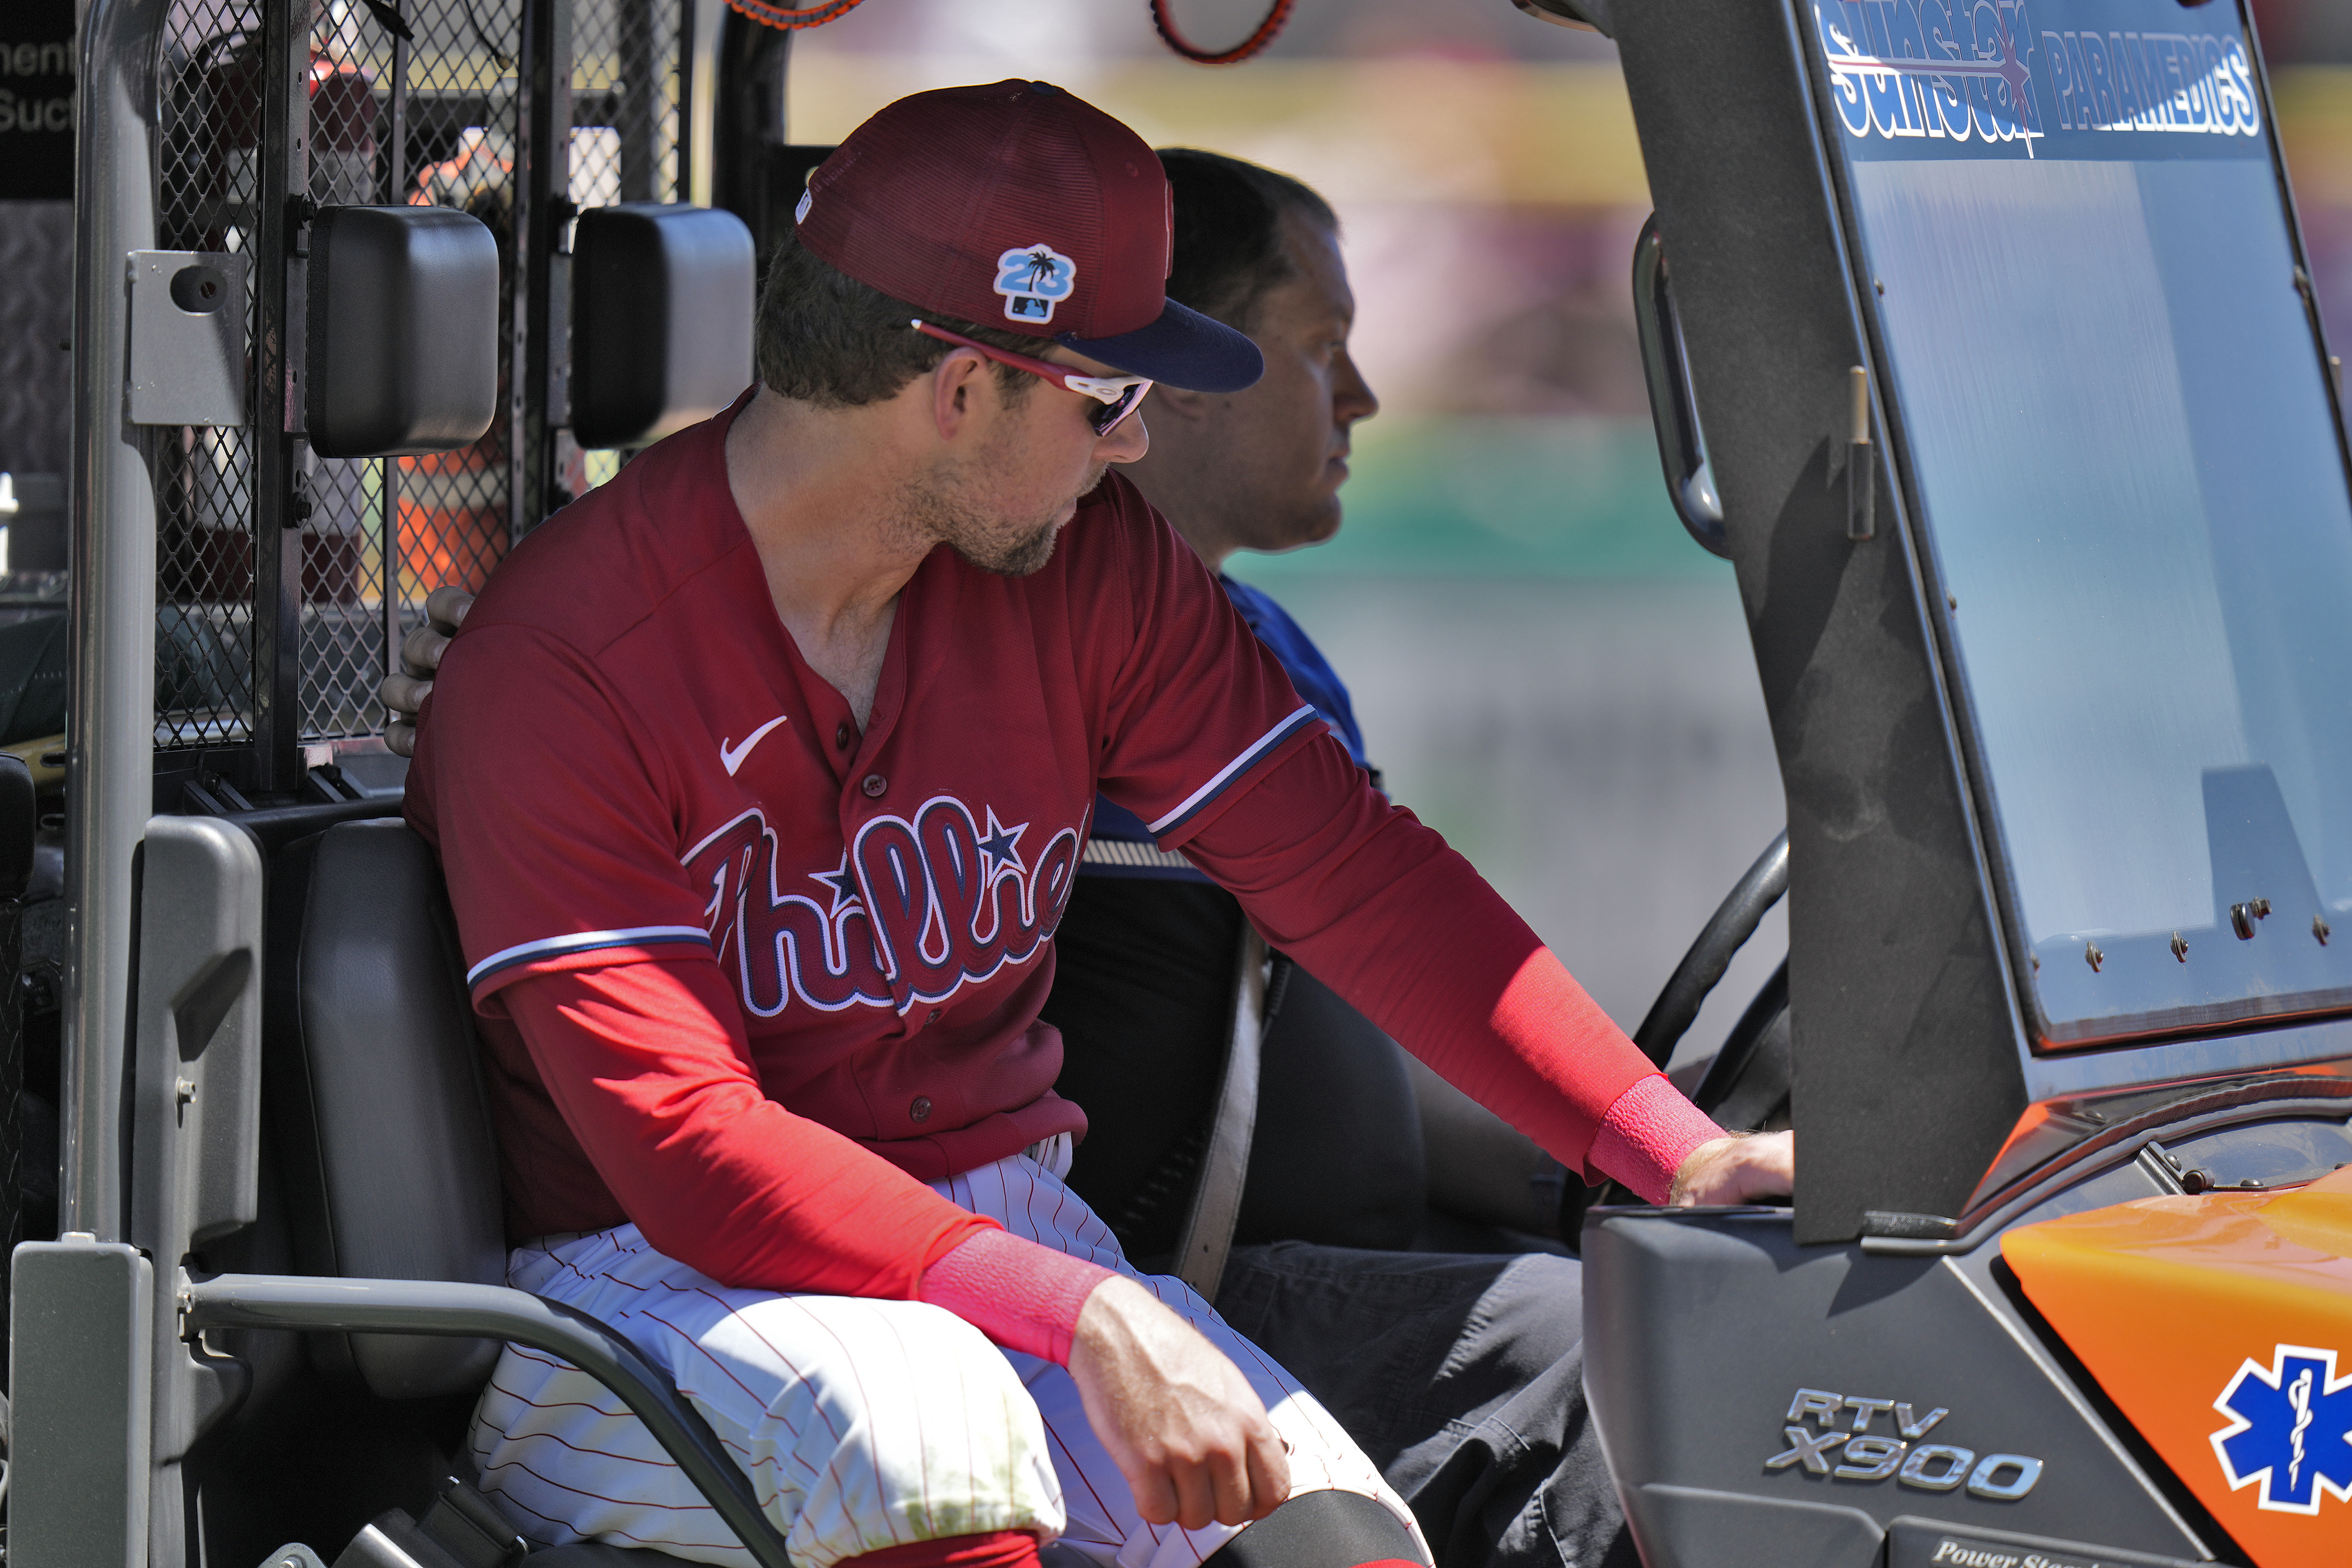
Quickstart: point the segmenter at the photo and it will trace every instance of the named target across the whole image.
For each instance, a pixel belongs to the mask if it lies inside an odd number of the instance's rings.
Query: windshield
[[[2010,917],[2030,945],[2027,982],[2050,1045],[2352,1004],[2352,508],[2319,347],[2272,161],[2269,129],[2236,7],[2131,0],[1822,1],[1813,8],[1895,405],[1991,802]]]

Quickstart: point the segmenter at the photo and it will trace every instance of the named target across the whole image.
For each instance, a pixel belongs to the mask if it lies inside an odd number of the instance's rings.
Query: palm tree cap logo
[[[1027,324],[1051,321],[1055,306],[1074,293],[1076,263],[1048,245],[1040,243],[1007,249],[998,257],[993,289],[1005,299],[1005,314],[1009,319]]]

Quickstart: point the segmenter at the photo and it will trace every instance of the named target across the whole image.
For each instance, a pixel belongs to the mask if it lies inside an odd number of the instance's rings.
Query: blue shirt
[[[1361,735],[1345,684],[1302,627],[1265,591],[1220,574],[1219,583],[1240,615],[1284,667],[1298,694],[1326,720],[1356,763],[1370,771]],[[1080,869],[1087,874],[1158,877],[1206,881],[1206,878],[1176,855],[1160,852],[1141,818],[1097,795],[1089,840]]]

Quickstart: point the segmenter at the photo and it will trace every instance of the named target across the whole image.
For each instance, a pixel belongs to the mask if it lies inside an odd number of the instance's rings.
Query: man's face
[[[1210,460],[1187,465],[1226,547],[1265,552],[1286,551],[1329,540],[1340,526],[1339,489],[1347,477],[1352,424],[1377,412],[1378,403],[1347,350],[1355,306],[1335,234],[1292,210],[1283,214],[1285,247],[1293,275],[1262,295],[1248,326],[1266,362],[1264,378],[1243,392],[1208,399],[1202,445]]]
[[[1150,437],[1140,410],[1105,436],[1097,436],[1088,421],[1103,405],[1089,397],[1037,377],[1019,398],[1007,399],[992,369],[972,379],[976,418],[967,444],[905,498],[908,510],[919,523],[976,567],[1003,575],[1028,575],[1046,564],[1061,528],[1070,521],[1080,499],[1094,489],[1111,462],[1133,462],[1147,450]],[[1095,376],[1118,374],[1113,369],[1056,346],[1036,355]]]

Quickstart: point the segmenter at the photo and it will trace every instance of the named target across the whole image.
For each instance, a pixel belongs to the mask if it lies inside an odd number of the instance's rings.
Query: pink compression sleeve
[[[1654,1205],[1667,1202],[1675,1173],[1696,1147],[1727,1135],[1660,1074],[1643,1078],[1624,1091],[1610,1108],[1594,1138],[1589,1158],[1591,1164]]]
[[[929,1265],[920,1278],[920,1299],[953,1313],[980,1330],[1000,1346],[1066,1366],[1077,1318],[1090,1293],[1113,1271],[997,1229],[980,1231]]]

